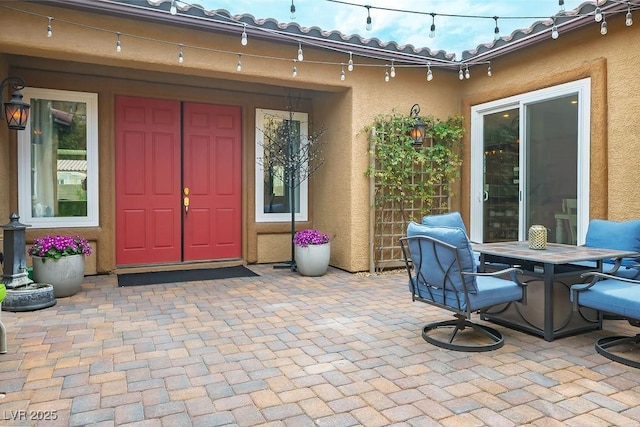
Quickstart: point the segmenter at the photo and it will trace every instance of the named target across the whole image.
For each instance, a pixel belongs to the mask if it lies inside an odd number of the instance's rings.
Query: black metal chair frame
[[[619,346],[629,346],[633,345],[638,346],[637,352],[640,353],[640,333],[633,336],[611,336],[598,339],[595,344],[595,348],[598,353],[610,360],[632,367],[640,369],[640,358],[636,360],[616,354],[612,350]],[[618,268],[614,268],[607,273],[592,272],[583,274],[583,277],[593,276],[593,280],[585,287],[577,289],[572,289],[573,295],[573,310],[576,311],[582,306],[589,307],[580,303],[579,298],[580,293],[589,289],[603,279],[612,279],[635,284],[640,285],[640,280],[630,279],[609,274],[611,272],[615,272]],[[624,317],[622,313],[610,312],[603,313],[605,319],[626,320],[633,326],[640,327],[640,319],[635,319]],[[620,265],[616,264],[616,267]]]
[[[400,238],[401,247],[410,283],[413,301],[419,301],[454,312],[455,320],[441,321],[427,324],[423,327],[422,336],[424,340],[436,346],[450,350],[470,352],[482,352],[495,350],[501,348],[504,344],[504,338],[501,332],[488,326],[475,323],[469,320],[472,314],[469,293],[463,276],[500,276],[509,275],[510,279],[522,287],[523,291],[523,298],[519,301],[526,304],[526,284],[519,281],[515,274],[521,272],[517,267],[510,267],[502,270],[489,273],[483,273],[463,271],[457,248],[447,243],[428,236],[418,235]],[[430,260],[425,260],[422,253],[422,245],[419,245],[420,255],[418,260],[412,260],[409,248],[409,242],[414,239],[422,240],[429,243],[434,248],[433,253],[437,254],[436,247],[453,255],[452,260],[449,265],[444,264],[445,260],[440,257]],[[476,345],[453,343],[459,332],[469,328],[480,335],[489,338],[489,343]],[[443,274],[443,283],[435,284],[429,284],[422,274],[421,269],[423,262],[433,262],[433,268],[438,268]],[[453,329],[448,341],[439,340],[429,333],[440,328]],[[436,301],[432,292],[436,289],[440,289],[443,294],[443,303]],[[445,289],[454,291],[455,299],[447,301]],[[426,293],[417,287],[417,281],[423,282],[426,286]],[[462,284],[461,289],[455,284],[456,280]],[[491,306],[474,311],[482,312]],[[452,277],[456,273],[461,274],[458,278]],[[459,267],[456,272],[454,266]]]

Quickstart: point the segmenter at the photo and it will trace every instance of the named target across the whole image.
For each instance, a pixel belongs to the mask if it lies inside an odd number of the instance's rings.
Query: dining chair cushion
[[[640,319],[640,291],[640,285],[633,283],[612,279],[606,279],[599,281],[590,288],[578,293],[578,301],[579,305],[588,307],[605,312],[632,319]],[[571,290],[578,290],[589,285],[587,284],[576,284],[571,286]],[[571,292],[571,300],[573,301],[575,292]]]
[[[451,212],[444,214],[428,215],[423,217],[421,221],[422,225],[432,226],[436,226],[457,227],[462,229],[468,237],[467,231],[461,216],[459,212]]]
[[[589,223],[586,237],[585,246],[628,251],[640,252],[640,220],[617,221],[594,219]],[[637,264],[638,259],[629,258],[623,260],[622,265],[628,266]],[[613,264],[615,260],[606,259],[602,262]]]
[[[430,263],[422,262],[420,272],[430,286],[441,287],[447,275],[453,288],[458,292],[463,292],[462,280],[455,280],[462,277],[459,271],[476,272],[475,261],[470,243],[464,230],[458,227],[435,227],[410,222],[407,231],[407,237],[412,237],[418,235],[424,235],[441,241],[455,247],[457,251],[460,267],[452,261],[453,253],[448,251],[435,254],[432,246],[426,244],[422,246],[422,255],[415,242],[409,243],[412,259],[418,259],[422,257],[432,257],[439,260],[441,265],[452,265],[451,272],[429,267]],[[469,293],[477,293],[476,281],[474,276],[464,276],[464,283]]]

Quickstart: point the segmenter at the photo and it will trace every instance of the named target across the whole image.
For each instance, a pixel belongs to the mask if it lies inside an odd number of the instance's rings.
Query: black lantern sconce
[[[19,77],[6,77],[0,85],[0,99],[3,98],[4,90],[5,86],[14,89],[10,100],[4,103],[4,113],[9,129],[18,130],[24,130],[27,124],[30,106],[29,104],[22,101],[23,96],[20,90],[25,88],[25,83],[23,79]],[[0,113],[0,119],[2,118]]]
[[[420,111],[420,107],[418,104],[414,104],[410,111],[410,116],[414,116],[414,124],[409,133],[414,145],[421,145],[424,143],[426,127],[419,115]]]

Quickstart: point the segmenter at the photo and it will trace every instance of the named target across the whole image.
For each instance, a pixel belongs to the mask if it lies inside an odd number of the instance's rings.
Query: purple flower
[[[306,247],[310,245],[319,245],[329,243],[330,240],[329,235],[326,234],[314,229],[305,229],[297,232],[294,237],[293,243],[299,246]]]
[[[29,255],[47,258],[59,259],[64,256],[82,254],[87,256],[91,254],[91,247],[86,239],[82,238],[79,236],[66,236],[62,235],[52,236],[49,235],[44,237],[35,239],[33,245],[29,248],[28,253]]]

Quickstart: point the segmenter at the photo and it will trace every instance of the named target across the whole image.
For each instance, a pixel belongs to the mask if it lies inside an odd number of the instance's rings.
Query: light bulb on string
[[[468,79],[470,78],[470,70],[469,72],[468,64],[466,65],[465,74],[465,78]]]
[[[181,65],[184,61],[183,45],[179,43],[179,48],[178,61]]]
[[[290,18],[292,19],[296,19],[296,8],[294,4],[294,0],[292,0],[290,8]]]
[[[553,25],[551,31],[551,36],[554,40],[558,38],[559,36],[559,34],[555,19],[554,20]]]
[[[248,37],[246,31],[246,24],[243,24],[243,31],[241,37],[241,42],[242,46],[246,46],[248,43]]]
[[[430,27],[429,37],[431,38],[435,38],[436,32],[435,34],[436,29],[435,22],[435,13],[431,13],[432,21],[432,23]]]
[[[116,52],[119,53],[120,53],[122,48],[120,38],[121,33],[119,32],[116,33],[117,38],[116,45]]]
[[[394,64],[394,60],[392,60],[391,65],[390,72],[390,76],[391,78],[395,78],[396,76],[396,70]]]
[[[349,52],[349,57],[348,66],[347,68],[349,72],[353,71],[354,67],[354,63],[352,58],[352,52]]]
[[[385,72],[384,78],[385,82],[389,82],[390,78],[390,75],[388,69],[386,69]]]
[[[341,66],[341,70],[340,79],[341,81],[345,81],[346,77],[344,69],[344,65],[342,62]]]
[[[302,46],[301,48],[301,44],[299,41],[299,48],[297,52],[297,57],[298,61],[302,62],[304,58],[303,53]]]
[[[236,67],[237,72],[241,72],[242,70],[241,54],[238,54],[238,58],[237,62]]]
[[[625,24],[628,28],[629,27],[633,25],[633,20],[631,11],[630,2],[628,2],[628,7],[627,12],[625,18]]]
[[[432,81],[433,79],[433,74],[430,66],[428,63],[427,68],[427,72],[426,77],[427,81]]]
[[[176,0],[172,0],[170,8],[170,14],[175,16],[177,13],[177,9]]]
[[[487,71],[487,75],[488,77],[492,77],[492,70],[490,65],[489,64]]]
[[[464,79],[464,73],[462,67],[462,66],[461,64],[459,71],[459,79],[462,80]]]
[[[559,0],[559,12],[561,13],[565,12],[565,4],[564,0]]]
[[[493,18],[495,22],[494,35],[494,41],[498,41],[500,38],[500,31],[498,25],[498,21],[499,17],[495,16]]]
[[[600,30],[600,34],[602,35],[606,35],[608,31],[607,28],[607,24],[605,19],[603,19],[601,25]]]
[[[372,20],[370,14],[370,7],[372,7],[368,5],[364,6],[367,8],[367,12],[366,27],[365,27],[367,31],[371,31],[372,29]]]
[[[52,23],[53,18],[52,17],[48,17],[47,33],[47,37],[50,38],[51,38],[53,34]]]
[[[601,22],[603,19],[603,15],[600,7],[596,7],[595,11],[594,12],[594,18],[596,22]]]
[[[298,74],[298,70],[296,65],[294,65],[292,71],[292,77],[296,78]]]

